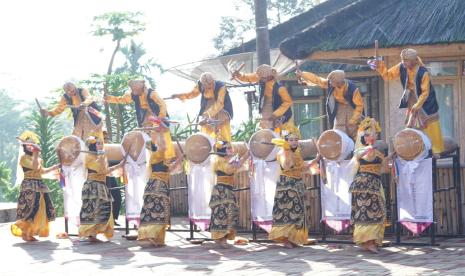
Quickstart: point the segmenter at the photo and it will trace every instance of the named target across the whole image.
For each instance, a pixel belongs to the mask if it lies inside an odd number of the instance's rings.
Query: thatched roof
[[[312,25],[318,22],[327,15],[348,5],[357,0],[328,0],[293,18],[270,29],[269,33],[270,43],[270,48],[278,48],[281,42],[288,37],[303,31]],[[256,40],[253,39],[236,48],[231,49],[222,55],[230,55],[247,52],[252,52],[256,51]]]
[[[334,7],[333,13],[327,15],[317,23],[308,24],[306,29],[285,39],[280,46],[281,52],[291,59],[304,59],[316,51],[329,51],[334,50],[368,48],[373,47],[373,41],[378,39],[380,47],[385,48],[406,45],[420,45],[465,42],[465,0],[356,0],[341,8]]]

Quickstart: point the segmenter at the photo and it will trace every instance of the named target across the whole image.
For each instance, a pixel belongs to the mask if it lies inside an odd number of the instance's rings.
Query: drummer
[[[153,88],[147,88],[144,80],[132,80],[127,83],[131,90],[122,96],[105,96],[104,99],[107,103],[122,104],[128,104],[134,101],[137,121],[139,127],[149,128],[153,140],[162,147],[166,147],[165,156],[168,159],[172,159],[176,157],[174,146],[173,146],[168,122],[167,121],[168,114],[165,102]]]
[[[200,122],[201,128],[201,132],[206,134],[217,140],[231,141],[231,132],[230,121],[233,117],[233,109],[231,100],[225,83],[215,80],[212,74],[208,72],[204,72],[191,92],[180,94],[173,94],[172,97],[182,100],[191,99],[201,95],[200,109],[199,114],[201,118]]]
[[[99,111],[100,109],[97,105],[94,98],[89,93],[87,89],[79,88],[72,82],[68,82],[63,85],[64,93],[57,105],[53,110],[49,111],[45,109],[40,110],[42,116],[48,116],[55,117],[62,113],[67,107],[71,108],[74,122],[74,128],[72,134],[79,137],[85,141],[89,135],[89,133],[98,133],[99,138],[103,140],[102,125],[103,127],[102,119]]]
[[[309,82],[313,83],[328,91],[328,96],[326,102],[326,109],[330,125],[335,129],[341,130],[350,136],[354,141],[356,137],[358,125],[362,119],[364,107],[363,106],[363,100],[359,90],[353,81],[345,79],[345,72],[341,70],[334,70],[325,78],[320,77],[310,72],[305,72],[298,70],[296,72],[297,77]]]
[[[240,81],[259,84],[259,112],[262,117],[259,127],[263,129],[271,129],[283,136],[288,133],[298,131],[294,124],[292,117],[292,99],[286,87],[277,80],[277,73],[276,69],[266,64],[258,66],[255,73],[247,74],[242,73],[238,70],[231,71],[232,77]],[[286,132],[281,133],[282,129]]]
[[[407,108],[407,117],[406,119],[407,127],[413,127],[413,125],[409,125],[408,121],[410,121],[411,117],[416,118],[415,127],[422,129],[432,142],[432,148],[433,154],[438,155],[444,151],[444,143],[442,137],[438,111],[439,107],[433,85],[431,83],[430,75],[427,69],[418,55],[416,50],[412,49],[403,49],[400,55],[401,59],[400,63],[388,69],[383,61],[377,60],[368,60],[369,64],[380,74],[385,81],[394,80],[400,80],[404,91],[404,93],[400,101],[399,108]]]

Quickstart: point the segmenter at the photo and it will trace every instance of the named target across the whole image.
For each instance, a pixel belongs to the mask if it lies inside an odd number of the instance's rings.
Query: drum
[[[211,137],[203,133],[195,133],[188,137],[184,145],[184,152],[188,160],[198,164],[201,163],[207,159],[212,151],[214,142]]]
[[[254,133],[251,137],[249,143],[249,147],[251,155],[259,159],[274,158],[276,157],[275,152],[274,156],[268,156],[275,150],[276,146],[271,144],[272,138],[279,138],[278,134],[268,129],[261,129]]]
[[[430,149],[430,142],[424,133],[421,132],[421,131],[409,128],[407,128],[400,131],[394,136],[393,143],[394,149],[398,156],[403,159],[409,161],[415,160],[418,157],[423,154],[427,154]]]
[[[248,150],[245,142],[232,142],[232,146],[234,154],[239,154],[237,155],[242,156],[246,154]]]
[[[66,136],[61,140],[57,146],[56,151],[57,149],[57,154],[62,165],[69,166],[76,160],[81,153],[81,150],[86,150],[84,144],[81,139],[76,136]],[[84,148],[81,148],[81,144],[82,146]]]
[[[121,151],[121,145],[119,144],[104,144],[104,148],[105,154],[108,160],[109,161],[120,162],[124,157]]]
[[[354,143],[350,137],[345,133],[339,130],[335,129],[331,129],[323,132],[318,140],[317,145],[318,151],[321,155],[323,157],[329,160],[338,161],[346,159],[353,152],[354,148]]]
[[[305,140],[301,140],[299,141],[299,145],[301,150],[301,154],[303,159],[310,159],[316,157],[317,153],[318,152],[316,143],[314,139],[307,139]]]
[[[129,157],[133,160],[137,160],[141,152],[145,150],[145,141],[150,138],[144,133],[140,131],[132,131],[126,134],[125,134],[121,143],[122,149],[123,147],[124,152],[128,153]]]
[[[451,137],[446,136],[448,137],[443,137],[444,147],[444,152],[441,154],[448,154],[454,152],[458,147],[458,143]]]

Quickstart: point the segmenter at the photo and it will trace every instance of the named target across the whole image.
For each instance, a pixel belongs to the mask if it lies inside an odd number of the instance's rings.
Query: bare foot
[[[31,242],[38,241],[37,239],[32,236],[29,236],[24,235],[23,234],[22,239],[25,241]]]
[[[93,236],[89,236],[88,239],[90,242],[100,242],[102,241]]]
[[[373,253],[379,253],[379,251],[374,241],[370,241],[367,247],[368,250]]]
[[[296,247],[294,244],[288,241],[286,241],[285,243],[284,241],[284,246],[287,248],[292,249]]]
[[[149,240],[153,247],[164,247],[165,245],[166,244],[160,243],[159,243],[154,239],[149,239]]]

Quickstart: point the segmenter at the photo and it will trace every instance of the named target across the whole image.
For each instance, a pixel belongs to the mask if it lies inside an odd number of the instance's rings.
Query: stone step
[[[12,222],[16,220],[16,211],[17,203],[12,203],[6,202],[8,203],[0,203],[0,223],[8,222]]]

